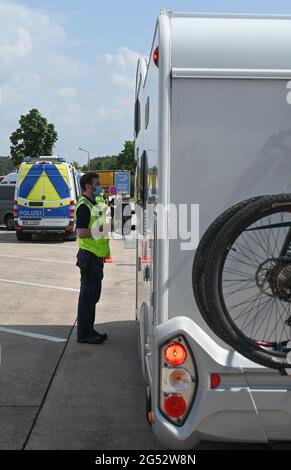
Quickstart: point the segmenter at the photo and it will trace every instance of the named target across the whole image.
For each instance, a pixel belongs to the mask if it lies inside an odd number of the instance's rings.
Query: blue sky
[[[125,139],[132,139],[132,126],[134,83],[136,61],[139,54],[149,54],[156,18],[161,8],[178,11],[284,13],[291,14],[291,0],[252,0],[237,1],[221,0],[188,1],[178,0],[158,1],[148,0],[143,3],[130,0],[115,1],[87,0],[47,0],[41,2],[35,0],[5,1],[0,0],[0,73],[0,83],[2,91],[0,129],[0,155],[9,153],[9,134],[17,127],[19,117],[33,107],[37,107],[43,115],[56,125],[59,136],[55,151],[70,160],[86,161],[86,155],[78,150],[80,146],[89,150],[93,156],[117,153],[121,150]]]

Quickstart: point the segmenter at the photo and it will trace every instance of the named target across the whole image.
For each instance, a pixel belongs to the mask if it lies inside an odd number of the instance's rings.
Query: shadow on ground
[[[107,332],[109,336],[108,341],[102,345],[77,344],[76,339],[76,331],[69,326],[20,325],[4,326],[8,328],[61,338],[69,338],[69,342],[55,343],[39,338],[31,338],[0,331],[0,341],[2,349],[2,361],[0,379],[0,449],[48,449],[73,450],[77,449],[90,450],[158,450],[164,449],[155,439],[145,419],[145,391],[137,353],[137,325],[133,320],[100,324],[95,327],[101,332]],[[291,449],[291,444],[259,445],[203,442],[194,450],[258,450]]]
[[[90,449],[159,449],[145,418],[145,392],[137,355],[137,327],[134,321],[108,323],[97,326],[98,330],[108,332],[109,340],[103,345],[77,344],[76,339],[76,331],[73,330],[68,343],[56,343],[44,340],[17,335],[0,331],[0,342],[3,354],[0,379],[0,412],[2,416],[0,423],[0,449]],[[7,328],[56,337],[65,338],[69,336],[71,327],[65,326],[4,325]]]
[[[37,244],[45,243],[49,243],[53,244],[55,243],[59,244],[60,242],[65,243],[73,243],[67,240],[63,240],[62,234],[33,234],[31,241],[18,241],[16,237],[16,232],[7,230],[5,227],[0,227],[0,243],[14,243],[27,245],[28,244],[39,243]]]

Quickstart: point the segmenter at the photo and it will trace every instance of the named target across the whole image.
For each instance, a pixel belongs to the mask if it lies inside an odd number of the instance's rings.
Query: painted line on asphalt
[[[79,289],[69,288],[56,286],[39,284],[35,283],[30,283],[26,282],[16,281],[9,279],[1,279],[0,277],[0,282],[16,284],[23,285],[34,286],[32,287],[47,288],[52,289],[69,291],[74,292],[79,292]]]
[[[12,255],[6,255],[0,254],[0,257],[3,257],[17,259],[21,259],[29,261],[34,260],[32,261],[37,261],[54,262],[64,264],[75,265],[75,263],[73,262],[59,260],[53,259],[40,258],[30,257],[24,257]]]
[[[60,248],[74,249],[78,249],[78,245],[74,244],[68,245],[64,243],[55,243],[57,242],[49,243],[44,243],[36,241],[32,242],[26,242],[22,244],[21,245],[16,242],[11,242],[10,240],[9,242],[10,238],[5,238],[2,236],[0,231],[0,240],[1,242],[5,242],[5,246],[10,245],[14,247],[14,248],[20,246],[22,247],[20,248],[28,247],[28,248],[33,246],[33,248],[39,246],[39,247],[46,246]]]
[[[67,341],[67,339],[50,336],[34,333],[19,330],[9,329],[11,328],[0,327],[0,332],[4,332],[19,335],[33,338],[37,339],[41,339],[49,341],[58,343]]]

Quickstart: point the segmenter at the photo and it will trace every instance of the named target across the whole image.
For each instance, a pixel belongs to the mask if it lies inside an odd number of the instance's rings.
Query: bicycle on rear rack
[[[291,219],[291,193],[252,198],[237,205],[224,218],[220,216],[221,224],[212,224],[216,229],[209,238],[207,248],[204,241],[204,252],[198,247],[193,266],[193,286],[194,294],[201,312],[208,324],[217,335],[239,352],[251,360],[267,367],[278,369],[285,373],[291,366]]]

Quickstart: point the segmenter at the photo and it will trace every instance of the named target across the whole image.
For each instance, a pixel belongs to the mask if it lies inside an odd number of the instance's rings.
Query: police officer
[[[76,223],[79,246],[79,250],[77,256],[77,265],[80,269],[81,275],[81,283],[78,307],[77,340],[79,343],[102,344],[107,338],[107,333],[102,334],[94,330],[95,314],[96,305],[100,299],[103,274],[104,259],[110,257],[109,240],[103,234],[103,227],[105,220],[103,212],[97,204],[95,192],[100,183],[99,176],[95,173],[91,172],[83,175],[80,179],[80,184],[82,191],[82,195],[78,201],[76,213]]]

